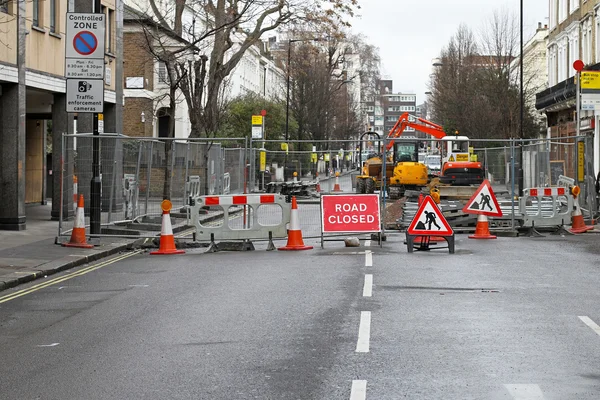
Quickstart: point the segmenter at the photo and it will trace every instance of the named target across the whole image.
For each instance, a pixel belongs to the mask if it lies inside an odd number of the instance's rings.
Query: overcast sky
[[[366,35],[369,43],[379,47],[382,64],[383,77],[393,79],[393,92],[413,93],[417,95],[417,105],[425,101],[432,59],[438,57],[442,48],[447,45],[451,36],[455,34],[460,24],[464,23],[476,34],[483,29],[485,21],[490,19],[494,11],[504,7],[513,13],[519,23],[520,0],[361,0],[360,18],[355,18],[352,23],[352,32]],[[524,26],[524,43],[534,34],[538,22],[548,25],[548,0],[523,0]]]

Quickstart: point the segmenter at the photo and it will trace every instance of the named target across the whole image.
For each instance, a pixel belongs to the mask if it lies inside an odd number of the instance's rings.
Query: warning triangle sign
[[[474,214],[478,214],[495,217],[499,217],[503,215],[495,195],[489,182],[486,178],[465,206],[462,211],[466,213]]]
[[[454,233],[452,229],[438,207],[429,195],[424,197],[424,199],[416,213],[407,231],[411,235],[419,235],[423,236],[427,235],[442,236],[452,236]]]
[[[454,162],[455,160],[453,155],[451,155],[448,160],[448,162]]]

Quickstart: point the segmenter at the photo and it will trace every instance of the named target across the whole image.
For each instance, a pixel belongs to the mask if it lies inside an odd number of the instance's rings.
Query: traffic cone
[[[335,184],[333,189],[332,192],[341,192],[343,191],[340,186],[339,181],[339,172],[336,172]]]
[[[85,222],[84,211],[84,199],[83,195],[80,195],[79,200],[77,206],[75,218],[75,222],[70,240],[68,243],[62,243],[62,246],[66,247],[89,248],[93,248],[94,246],[86,242]]]
[[[161,232],[160,239],[159,250],[150,252],[151,255],[158,255],[181,254],[186,252],[182,250],[177,250],[175,245],[171,222],[170,217],[170,210],[172,206],[171,202],[168,200],[163,200],[161,207],[163,211],[162,218]]]
[[[316,172],[316,189],[315,189],[317,193],[320,193],[321,192],[319,176],[318,172]]]
[[[496,239],[496,236],[491,234],[489,230],[489,225],[488,220],[486,215],[481,214],[477,216],[477,221],[475,233],[476,234],[467,236],[472,239]]]
[[[313,249],[313,247],[304,245],[298,214],[296,197],[292,195],[292,203],[290,221],[290,225],[288,231],[288,240],[286,246],[278,248],[278,250],[304,250]]]
[[[572,217],[571,228],[568,230],[572,233],[583,233],[590,230],[594,229],[594,226],[589,226],[585,225],[584,219],[579,206],[578,197],[574,195],[574,200],[575,208],[572,213]]]

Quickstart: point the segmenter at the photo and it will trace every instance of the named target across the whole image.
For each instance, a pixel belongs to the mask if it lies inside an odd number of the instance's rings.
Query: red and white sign
[[[454,233],[452,229],[432,198],[428,195],[424,199],[416,213],[407,231],[409,235],[426,236],[430,235],[439,236],[452,236]]]
[[[365,194],[361,195],[321,195],[321,205],[322,233],[335,232],[380,232],[381,228],[379,195],[375,194]]]
[[[486,178],[464,207],[462,211],[471,214],[477,214],[495,217],[499,217],[503,215],[490,183]]]

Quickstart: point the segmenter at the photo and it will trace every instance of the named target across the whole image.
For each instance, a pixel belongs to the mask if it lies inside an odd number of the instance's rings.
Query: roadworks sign
[[[407,231],[409,235],[422,236],[426,236],[430,235],[437,236],[451,236],[455,234],[440,210],[431,197],[428,194],[424,199],[414,217]]]
[[[503,214],[491,186],[490,182],[486,178],[464,207],[462,211],[466,213],[484,215],[494,217],[501,217]]]

